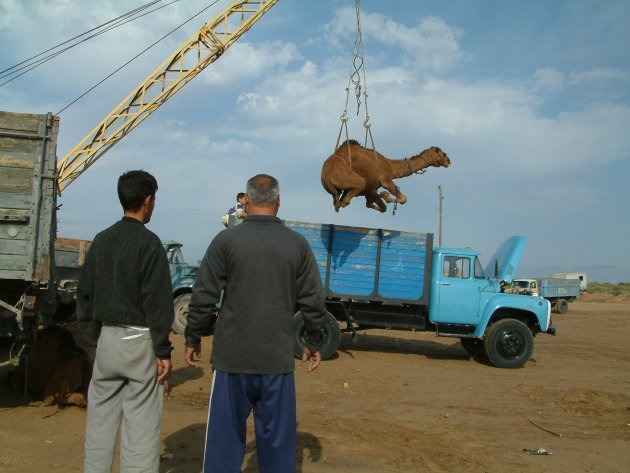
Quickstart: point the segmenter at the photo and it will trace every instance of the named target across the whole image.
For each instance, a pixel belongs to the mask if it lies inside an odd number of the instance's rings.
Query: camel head
[[[448,168],[450,164],[450,159],[439,147],[433,146],[425,151],[422,156],[430,160],[431,164],[429,165],[436,167],[443,167]]]

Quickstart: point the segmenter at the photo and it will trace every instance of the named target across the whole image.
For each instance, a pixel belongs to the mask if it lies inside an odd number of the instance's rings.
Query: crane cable
[[[369,136],[371,143],[375,158],[376,160],[376,153],[373,136],[372,135],[370,118],[368,108],[368,98],[366,81],[365,77],[364,56],[362,37],[360,14],[360,0],[355,0],[356,18],[356,33],[352,53],[352,59],[346,95],[345,108],[340,118],[341,124],[334,152],[338,148],[342,133],[345,129],[346,141],[348,148],[348,154],[351,166],[351,158],[349,138],[347,124],[349,119],[347,113],[349,101],[351,85],[354,85],[354,92],[357,109],[357,115],[359,115],[361,106],[361,94],[364,98],[365,112],[365,120],[363,124],[366,130],[365,141],[366,148]]]

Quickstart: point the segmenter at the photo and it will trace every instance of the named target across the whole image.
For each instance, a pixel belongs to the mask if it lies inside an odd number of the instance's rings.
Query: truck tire
[[[529,359],[533,353],[534,339],[531,331],[526,324],[517,319],[502,319],[494,323],[487,328],[484,339],[484,350],[488,361],[497,367],[504,368],[521,368]]]
[[[558,299],[556,302],[556,309],[557,313],[562,314],[566,314],[568,311],[568,301],[564,299]]]
[[[325,325],[324,336],[320,348],[320,352],[323,360],[327,360],[335,354],[340,342],[341,334],[337,321],[333,315],[326,311],[324,323]],[[295,354],[297,358],[301,359],[304,351],[306,336],[306,330],[304,321],[301,313],[299,310],[294,316],[295,340]]]
[[[172,330],[177,334],[184,334],[187,323],[188,311],[188,306],[190,302],[192,295],[191,293],[184,293],[175,298],[174,303],[174,318],[172,326]]]
[[[460,338],[461,344],[468,354],[475,358],[480,358],[485,356],[483,340],[475,338]]]

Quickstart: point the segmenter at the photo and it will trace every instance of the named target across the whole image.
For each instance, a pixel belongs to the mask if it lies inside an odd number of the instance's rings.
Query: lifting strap
[[[365,75],[364,60],[360,15],[360,0],[355,0],[356,16],[356,34],[352,52],[352,57],[351,66],[346,94],[345,108],[340,118],[341,124],[336,144],[333,153],[339,146],[341,135],[345,130],[346,141],[348,148],[348,154],[351,165],[351,157],[349,139],[347,124],[349,119],[347,114],[351,85],[354,85],[354,93],[357,106],[357,115],[359,115],[361,104],[361,94],[364,98],[365,112],[365,119],[363,125],[366,130],[364,145],[367,149],[368,137],[376,160],[376,154],[373,136],[371,130],[371,125],[368,108],[368,98]]]

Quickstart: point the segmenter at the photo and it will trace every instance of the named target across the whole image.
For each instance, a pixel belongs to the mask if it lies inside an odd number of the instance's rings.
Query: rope
[[[364,98],[365,112],[365,120],[363,125],[366,130],[365,141],[365,146],[367,149],[368,137],[371,143],[371,147],[374,153],[374,157],[378,165],[374,141],[371,130],[371,125],[368,108],[368,98],[365,75],[364,58],[364,52],[362,38],[360,11],[360,0],[355,0],[356,20],[356,33],[352,51],[352,58],[346,94],[345,107],[343,112],[340,118],[341,124],[336,144],[333,152],[338,149],[343,130],[345,130],[346,141],[348,145],[348,151],[349,163],[351,166],[352,160],[349,142],[349,136],[347,127],[348,119],[348,109],[351,86],[354,86],[354,93],[357,109],[356,114],[359,115],[361,106],[361,94]]]

